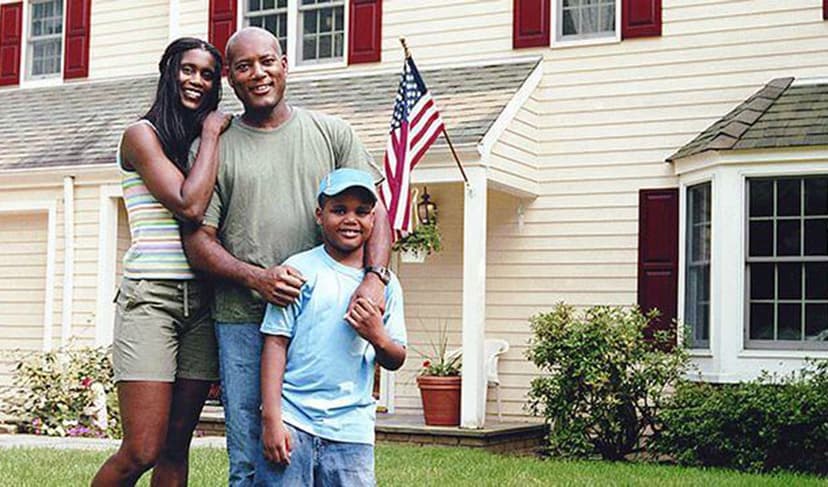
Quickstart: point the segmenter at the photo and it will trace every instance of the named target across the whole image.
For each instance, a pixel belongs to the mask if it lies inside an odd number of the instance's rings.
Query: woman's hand
[[[229,126],[233,116],[229,113],[223,112],[220,110],[216,110],[209,113],[202,124],[202,136],[212,136],[216,137],[225,131]]]

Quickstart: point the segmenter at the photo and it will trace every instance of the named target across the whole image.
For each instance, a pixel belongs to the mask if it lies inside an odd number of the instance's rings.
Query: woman
[[[172,42],[165,51],[159,64],[160,75],[154,104],[144,116],[124,131],[117,157],[123,176],[122,182],[132,238],[131,246],[124,258],[124,278],[118,293],[113,348],[113,362],[124,434],[120,449],[104,463],[93,480],[92,486],[133,485],[144,472],[154,467],[153,484],[184,485],[187,481],[189,444],[211,383],[218,378],[216,344],[209,309],[210,294],[204,283],[196,280],[183,252],[178,221],[199,223],[210,200],[217,173],[217,150],[219,136],[229,117],[216,111],[221,93],[221,55],[211,44],[192,38],[182,38]],[[188,171],[190,144],[201,136],[197,156]]]

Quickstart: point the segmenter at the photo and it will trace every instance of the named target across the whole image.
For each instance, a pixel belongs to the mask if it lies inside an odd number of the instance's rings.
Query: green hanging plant
[[[441,251],[441,236],[436,222],[429,223],[423,223],[419,225],[410,233],[403,238],[396,241],[393,246],[393,250],[398,251],[420,252],[428,255]]]

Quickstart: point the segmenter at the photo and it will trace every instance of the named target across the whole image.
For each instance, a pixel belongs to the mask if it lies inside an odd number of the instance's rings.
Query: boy
[[[262,454],[256,466],[256,484],[264,485],[375,485],[373,452],[375,407],[372,394],[375,361],[390,371],[401,367],[406,357],[402,291],[396,276],[380,275],[387,284],[385,313],[367,299],[359,298],[352,312],[345,316],[350,298],[366,272],[376,271],[363,268],[363,247],[373,228],[377,198],[371,173],[345,167],[332,172],[320,183],[316,220],[321,229],[323,245],[288,258],[284,264],[299,270],[307,280],[297,301],[285,308],[269,304],[261,328],[265,336],[261,367],[262,409]]]

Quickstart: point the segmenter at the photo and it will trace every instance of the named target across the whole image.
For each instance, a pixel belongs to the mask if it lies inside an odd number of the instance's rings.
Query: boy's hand
[[[385,332],[382,320],[382,313],[379,307],[367,298],[359,297],[354,301],[352,309],[346,314],[345,319],[354,329],[360,336],[372,344],[377,345],[385,336]]]
[[[289,464],[292,447],[290,433],[281,420],[277,421],[270,421],[263,419],[262,424],[262,438],[264,455],[270,462],[282,464]]]
[[[266,269],[262,269],[257,275],[252,287],[268,302],[284,307],[289,305],[294,302],[300,295],[300,289],[306,280],[299,271],[289,266],[273,266]]]
[[[356,303],[359,298],[367,299],[378,307],[381,314],[385,309],[385,293],[386,287],[376,274],[369,272],[365,276],[360,284],[354,292],[349,303],[348,313],[352,312]]]

